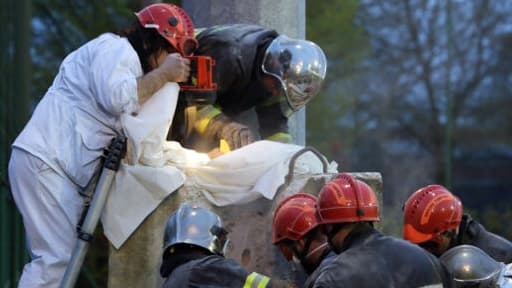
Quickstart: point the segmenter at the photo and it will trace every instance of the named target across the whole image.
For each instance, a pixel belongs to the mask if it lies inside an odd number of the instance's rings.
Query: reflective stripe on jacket
[[[269,277],[259,274],[255,272],[253,272],[247,276],[246,281],[244,284],[243,288],[263,288],[267,287],[268,282],[269,284],[270,279]]]

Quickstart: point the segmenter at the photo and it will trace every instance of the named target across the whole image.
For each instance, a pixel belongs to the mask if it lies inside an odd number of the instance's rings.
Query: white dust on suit
[[[90,41],[66,57],[52,85],[39,103],[30,120],[13,144],[13,150],[9,165],[9,176],[14,199],[22,215],[27,235],[27,240],[32,259],[24,268],[18,287],[56,287],[60,282],[71,254],[76,237],[75,229],[82,209],[82,198],[78,192],[85,187],[93,174],[103,150],[114,136],[121,133],[120,114],[125,113],[133,113],[139,110],[136,79],[144,74],[137,54],[126,39],[110,33],[106,33]]]

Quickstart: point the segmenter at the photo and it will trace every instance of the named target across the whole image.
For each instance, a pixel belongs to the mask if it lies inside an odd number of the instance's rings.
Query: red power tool
[[[213,104],[215,100],[217,84],[213,82],[213,66],[215,65],[215,61],[210,56],[190,56],[185,57],[190,60],[190,75],[188,81],[180,84],[181,95],[179,96],[185,98],[189,105],[200,105]]]
[[[184,136],[185,140],[192,133],[197,116],[197,111],[207,105],[215,104],[216,96],[217,84],[213,82],[213,66],[215,65],[215,61],[210,56],[188,56],[187,59],[190,59],[190,76],[188,81],[180,84],[179,106],[184,106],[184,115],[178,115],[178,117],[184,117],[185,130]]]

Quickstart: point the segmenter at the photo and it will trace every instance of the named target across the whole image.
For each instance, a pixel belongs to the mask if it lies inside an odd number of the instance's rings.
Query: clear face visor
[[[293,39],[282,35],[272,41],[265,53],[262,66],[263,73],[274,77],[280,81],[283,90],[288,104],[291,110],[295,112],[299,110],[307,104],[320,90],[326,74],[327,61],[321,48],[312,42],[304,40]]]

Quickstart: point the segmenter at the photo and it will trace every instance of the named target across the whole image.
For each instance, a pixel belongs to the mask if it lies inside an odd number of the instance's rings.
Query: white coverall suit
[[[76,225],[82,210],[83,200],[78,192],[86,187],[96,168],[103,150],[115,135],[122,133],[120,118],[121,113],[133,113],[138,111],[137,78],[143,75],[141,64],[136,52],[125,38],[110,33],[106,33],[88,42],[65,58],[52,85],[39,103],[30,120],[13,144],[13,149],[9,165],[9,176],[13,197],[24,221],[28,246],[33,261],[25,265],[18,287],[57,287],[64,273],[76,240]]]

